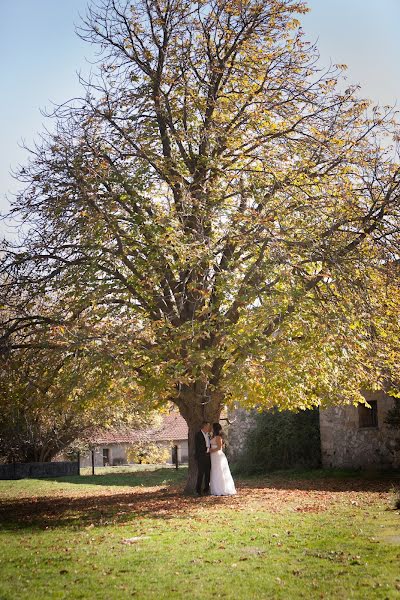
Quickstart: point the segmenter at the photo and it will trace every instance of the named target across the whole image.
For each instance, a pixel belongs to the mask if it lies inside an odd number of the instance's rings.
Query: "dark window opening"
[[[108,448],[104,448],[103,451],[103,466],[108,466],[109,464],[110,457],[109,454],[109,450]]]
[[[358,408],[359,420],[359,428],[372,427],[378,427],[377,401],[369,401],[368,404],[372,407],[370,408],[363,404],[359,404]]]

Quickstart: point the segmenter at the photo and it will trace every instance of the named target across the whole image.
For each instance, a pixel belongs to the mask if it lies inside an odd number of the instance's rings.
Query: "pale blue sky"
[[[400,0],[309,0],[308,5],[312,11],[302,18],[303,28],[309,38],[318,41],[322,61],[327,64],[330,60],[334,63],[347,64],[349,68],[346,74],[349,82],[361,84],[361,94],[380,104],[389,104],[400,103],[400,38],[399,34],[400,12]]]
[[[9,173],[11,168],[26,160],[26,152],[17,146],[23,138],[29,145],[40,130],[45,120],[40,113],[40,108],[51,107],[51,101],[61,102],[80,93],[76,73],[79,69],[84,73],[90,69],[85,57],[92,57],[93,49],[74,34],[74,25],[79,23],[79,13],[85,13],[87,0],[0,0],[0,46],[2,90],[0,97],[1,140],[0,147],[0,211],[7,210],[6,194],[17,189]],[[398,31],[400,20],[400,0],[309,0],[311,13],[302,18],[303,27],[309,39],[318,41],[323,63],[346,63],[349,67],[347,74],[349,82],[360,83],[362,95],[382,104],[400,103],[400,37]]]

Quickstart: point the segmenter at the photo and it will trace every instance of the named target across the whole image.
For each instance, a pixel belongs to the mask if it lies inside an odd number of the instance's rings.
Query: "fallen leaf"
[[[134,536],[136,537],[127,538],[122,540],[121,543],[129,545],[146,539],[149,539],[148,536]]]

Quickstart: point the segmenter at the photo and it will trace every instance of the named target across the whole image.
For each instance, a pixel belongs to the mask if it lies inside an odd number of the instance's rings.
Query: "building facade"
[[[357,405],[335,406],[320,410],[320,427],[322,462],[324,468],[359,468],[363,469],[374,468],[400,468],[400,429],[389,426],[386,422],[387,412],[394,407],[395,400],[382,392],[369,392],[364,395],[371,408],[369,408],[362,404]]]
[[[175,463],[176,451],[179,464],[184,464],[188,462],[188,428],[186,422],[180,414],[174,412],[164,416],[161,425],[155,429],[139,430],[123,429],[107,430],[95,433],[89,442],[94,454],[94,466],[112,466],[128,464],[128,450],[138,444],[149,442],[169,449],[169,458],[166,464]],[[92,463],[92,450],[81,454],[80,463],[82,467],[90,467]]]

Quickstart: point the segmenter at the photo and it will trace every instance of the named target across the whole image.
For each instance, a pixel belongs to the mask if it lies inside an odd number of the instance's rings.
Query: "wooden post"
[[[95,473],[95,452],[92,448],[91,454],[92,464],[92,475],[96,474]]]
[[[177,470],[179,466],[178,453],[178,447],[176,444],[174,447],[174,450],[175,466]]]
[[[78,474],[80,477],[80,452],[79,450],[77,454],[78,470]]]

